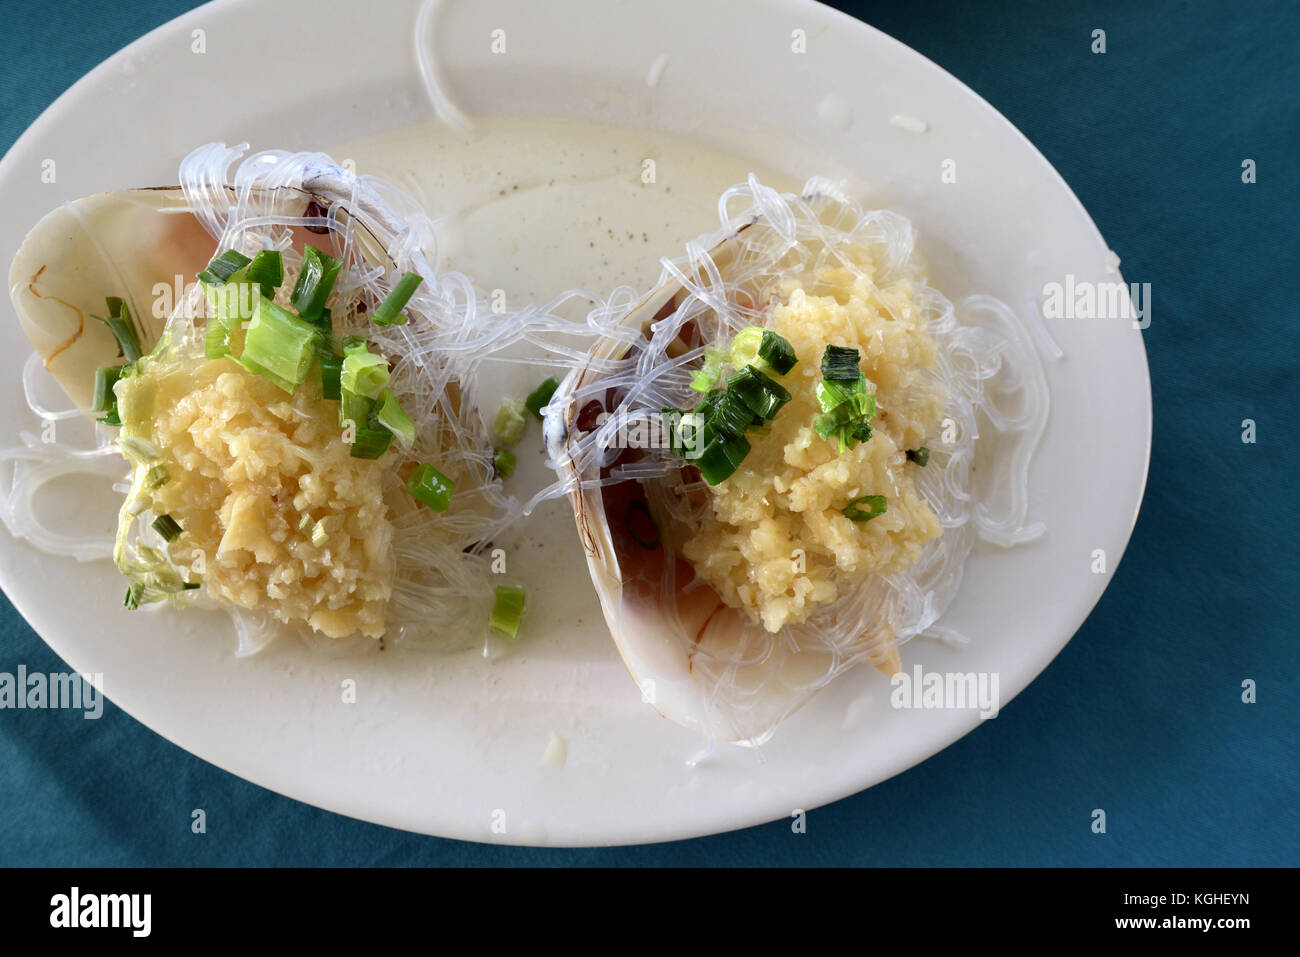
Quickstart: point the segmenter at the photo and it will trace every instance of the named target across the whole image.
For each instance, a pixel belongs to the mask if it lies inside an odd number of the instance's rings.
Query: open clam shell
[[[153,307],[160,282],[170,289],[176,275],[190,282],[212,257],[213,239],[192,214],[179,186],[122,190],[92,195],[61,206],[43,217],[25,238],[12,263],[9,278],[11,299],[25,333],[46,367],[79,409],[89,409],[95,369],[113,362],[119,351],[110,329],[91,318],[105,313],[105,296],[122,297],[140,324],[146,348],[158,338],[169,315],[156,316]]]
[[[783,718],[807,701],[831,674],[865,657],[890,676],[900,670],[901,660],[888,620],[876,632],[857,635],[843,650],[843,661],[829,660],[842,652],[821,642],[798,642],[791,627],[775,636],[723,600],[661,536],[657,547],[649,548],[646,538],[634,529],[637,514],[671,515],[704,493],[685,472],[647,480],[607,481],[619,460],[605,461],[578,453],[575,445],[595,427],[595,414],[618,401],[612,396],[597,410],[594,400],[574,400],[599,388],[607,361],[625,358],[630,348],[623,339],[609,338],[596,345],[585,364],[568,375],[551,400],[544,426],[548,451],[566,485],[589,570],[614,642],[644,701],[670,719],[712,740],[761,744]],[[680,281],[668,281],[655,288],[628,312],[620,324],[650,337],[655,321],[680,307],[689,294]],[[709,259],[724,269],[738,251],[737,238],[731,236],[709,249]],[[664,536],[689,534],[688,527],[664,528]],[[668,348],[682,353],[698,343],[682,341]]]
[[[198,197],[177,186],[134,188],[100,193],[63,204],[43,217],[28,233],[10,266],[9,283],[11,300],[23,329],[44,365],[79,409],[89,409],[95,370],[118,359],[118,345],[107,327],[92,317],[105,314],[105,297],[123,298],[139,326],[145,350],[154,343],[213,253],[236,209],[245,219],[251,214],[273,218],[317,218],[326,226],[291,228],[292,248],[300,252],[308,242],[323,242],[315,233],[348,232],[361,258],[372,265],[396,267],[389,252],[408,229],[401,217],[359,179],[322,156],[295,166],[292,185],[257,186],[240,194],[236,186],[225,182],[207,186]],[[432,271],[419,246],[407,246],[404,265],[432,278]]]
[[[25,239],[10,268],[11,297],[22,327],[45,366],[80,410],[89,412],[96,368],[122,363],[116,339],[94,316],[105,315],[105,297],[119,297],[129,306],[146,352],[166,333],[177,355],[202,356],[205,303],[196,276],[218,252],[234,248],[249,256],[268,245],[285,253],[286,295],[308,243],[345,262],[332,299],[334,333],[361,335],[391,361],[389,387],[416,426],[412,445],[400,449],[382,482],[393,526],[392,560],[397,570],[389,609],[393,640],[450,647],[481,640],[492,592],[484,550],[494,535],[517,519],[520,507],[495,474],[491,435],[472,397],[477,366],[491,345],[478,346],[476,294],[469,277],[436,271],[432,224],[415,200],[382,181],[351,173],[322,154],[269,152],[243,157],[247,148],[210,144],[190,153],[180,168],[181,186],[117,190],[64,204],[38,222]],[[455,504],[445,513],[424,509],[406,490],[406,476],[414,462],[435,462],[455,483]],[[369,321],[369,311],[407,270],[425,280],[406,306],[407,322],[385,326]],[[241,632],[241,655],[261,647],[277,627],[268,619],[252,640],[248,616],[232,608]],[[96,426],[97,449],[70,453],[73,468],[82,456],[113,451],[117,432]],[[43,445],[26,458],[63,454],[59,447]],[[41,477],[31,469],[23,472],[25,485],[36,487]]]
[[[965,558],[978,536],[1005,546],[1042,531],[1024,528],[1024,496],[1006,514],[992,518],[994,495],[970,479],[976,435],[1012,434],[1015,448],[1004,457],[1023,466],[1040,436],[1047,402],[1041,367],[1022,330],[962,327],[950,302],[927,284],[913,250],[914,230],[893,213],[862,211],[825,180],[810,180],[802,196],[780,196],[752,179],[722,197],[723,231],[687,246],[687,257],[666,263],[659,285],[606,327],[607,334],[558,388],[546,412],[546,444],[575,513],[576,525],[612,637],[644,700],[670,719],[715,740],[757,744],[840,673],[865,660],[889,676],[901,670],[900,643],[919,633],[945,634],[935,623],[957,592]],[[654,416],[662,407],[690,408],[690,358],[749,324],[765,324],[764,311],[785,278],[814,276],[822,267],[857,269],[861,251],[874,272],[857,271],[875,289],[873,275],[915,290],[915,302],[939,348],[938,368],[929,372],[960,437],[936,453],[915,483],[946,529],[905,572],[856,579],[830,604],[772,634],[741,610],[728,606],[673,547],[689,538],[707,508],[707,488],[692,469],[666,451],[628,453],[614,437],[619,415]],[[744,218],[727,220],[726,201],[740,195],[754,203]],[[636,521],[653,516],[663,532],[656,542],[635,529]],[[994,403],[1011,392],[1016,414],[999,413]],[[993,382],[1005,363],[1013,373]],[[1015,318],[1003,306],[997,319]]]

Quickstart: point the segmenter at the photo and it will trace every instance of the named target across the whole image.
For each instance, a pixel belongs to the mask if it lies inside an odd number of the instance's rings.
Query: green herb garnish
[[[407,482],[407,490],[414,498],[438,512],[445,511],[449,506],[456,484],[430,464],[424,462],[414,470]]]
[[[106,303],[109,313],[107,317],[93,317],[107,326],[116,339],[121,355],[129,362],[136,360],[143,354],[138,328],[126,303],[119,297],[106,297]]]
[[[265,297],[259,295],[246,333],[243,351],[236,361],[251,371],[263,376],[290,394],[304,381],[310,369],[315,352],[317,330],[311,324],[292,314]]]
[[[526,406],[522,403],[514,399],[507,398],[501,402],[494,419],[493,426],[493,432],[500,443],[504,446],[513,446],[521,439],[525,432],[527,425],[527,419],[524,414]]]
[[[197,274],[197,279],[205,284],[218,286],[226,284],[236,272],[249,265],[252,259],[233,249],[222,253],[211,261],[205,269]]]
[[[317,320],[324,308],[342,267],[342,261],[334,258],[309,245],[304,250],[302,267],[291,296],[291,303],[301,317],[309,322]]]
[[[851,500],[841,511],[854,522],[862,522],[869,521],[885,513],[887,509],[886,497],[879,495],[864,495]],[[866,509],[858,507],[865,504]]]
[[[508,478],[513,472],[517,465],[517,458],[510,450],[502,448],[495,448],[493,452],[493,463],[496,474],[502,478]]]
[[[168,514],[163,514],[156,517],[151,525],[165,541],[169,542],[174,541],[182,532],[181,526]]]
[[[490,628],[513,639],[517,637],[525,602],[524,589],[520,586],[496,586],[494,594],[494,602],[489,621]]]
[[[540,422],[543,418],[542,411],[550,401],[558,387],[559,383],[554,377],[550,377],[538,386],[525,400],[525,406]]]
[[[825,349],[821,364],[822,379],[826,380],[854,382],[861,373],[859,366],[860,354],[858,349],[829,345]]]
[[[372,314],[370,318],[373,323],[380,325],[404,324],[408,319],[400,313],[424,279],[418,274],[407,272],[391,289],[389,293]]]

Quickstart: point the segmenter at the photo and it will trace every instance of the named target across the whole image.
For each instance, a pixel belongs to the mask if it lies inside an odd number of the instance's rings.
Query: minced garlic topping
[[[329,637],[343,637],[358,632],[371,637],[383,636],[394,571],[390,547],[393,530],[382,495],[383,460],[354,459],[340,436],[336,403],[311,399],[305,386],[290,396],[263,377],[248,372],[230,359],[198,359],[151,362],[141,374],[123,380],[116,391],[124,423],[143,423],[141,434],[160,448],[168,480],[153,492],[152,511],[171,515],[184,531],[167,547],[171,561],[186,568],[211,596],[249,610],[264,609],[285,623],[302,621]]]
[[[907,462],[905,453],[934,439],[943,407],[943,397],[919,375],[936,361],[936,348],[905,282],[881,291],[846,269],[832,269],[817,274],[817,295],[809,295],[797,282],[786,285],[768,326],[790,341],[799,359],[793,370],[777,380],[792,393],[792,400],[774,417],[769,435],[750,434],[752,449],[735,474],[710,490],[710,510],[701,527],[681,546],[684,555],[729,606],[742,608],[770,632],[803,620],[869,574],[900,571],[919,557],[923,544],[942,533],[938,518],[916,490],[911,475],[920,466]],[[875,393],[878,410],[871,439],[839,455],[836,441],[821,438],[812,427],[820,412],[815,395],[823,352],[827,344],[859,348],[869,393]],[[841,512],[849,501],[863,495],[885,495],[887,513],[866,522],[854,522]]]

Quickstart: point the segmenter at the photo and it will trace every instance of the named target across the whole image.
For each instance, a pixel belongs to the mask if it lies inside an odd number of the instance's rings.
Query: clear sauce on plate
[[[485,291],[503,289],[512,306],[527,301],[541,303],[566,288],[582,288],[604,295],[620,284],[646,290],[658,276],[660,257],[681,255],[684,242],[718,227],[717,202],[723,190],[755,173],[763,183],[785,191],[797,191],[803,183],[747,158],[690,139],[660,131],[545,118],[486,118],[469,135],[436,123],[405,128],[341,146],[331,154],[339,161],[353,160],[358,172],[376,174],[412,192],[438,222],[442,270],[464,271]]]

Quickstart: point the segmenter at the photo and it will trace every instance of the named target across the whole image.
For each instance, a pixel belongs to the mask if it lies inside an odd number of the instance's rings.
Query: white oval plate
[[[121,581],[110,564],[54,559],[6,537],[0,541],[0,581],[16,606],[53,649],[78,671],[103,673],[107,696],[144,724],[207,761],[277,792],[347,815],[430,834],[493,842],[578,845],[669,840],[753,825],[842,798],[914,765],[969,732],[980,720],[972,710],[903,711],[889,707],[889,682],[865,668],[845,676],[793,717],[761,751],[717,748],[695,763],[701,743],[642,704],[603,628],[570,526],[543,519],[532,537],[545,548],[555,581],[532,586],[568,615],[566,634],[534,634],[518,653],[493,663],[476,656],[385,655],[334,661],[284,643],[253,659],[236,660],[225,616],[197,613],[130,616],[120,609]],[[460,1],[440,12],[437,47],[453,95],[469,114],[556,115],[669,130],[723,145],[797,176],[846,172],[875,186],[867,201],[898,210],[918,225],[941,288],[953,299],[981,290],[1031,314],[1049,281],[1118,282],[1100,233],[1056,171],[1004,118],[945,72],[891,38],[828,8],[794,0],[613,4],[600,0],[521,4]],[[318,25],[297,37],[249,28],[267,9],[251,0],[231,0],[195,10],[138,40],[82,79],[39,118],[0,163],[0,262],[9,263],[24,232],[57,202],[107,188],[173,182],[179,158],[201,142],[250,140],[259,148],[315,149],[431,118],[414,53],[416,3],[279,0],[277,22]],[[920,640],[906,646],[905,661],[928,670],[998,672],[1003,706],[1064,647],[1105,589],[1131,533],[1145,483],[1151,427],[1149,381],[1141,335],[1127,321],[1073,319],[1047,323],[1065,358],[1047,364],[1053,411],[1031,474],[1031,518],[1047,523],[1044,539],[1013,551],[977,550],[946,621],[973,639],[963,652]],[[20,363],[28,351],[16,321],[0,324],[0,401],[16,409]],[[564,767],[546,767],[541,758],[553,731],[569,742]],[[358,703],[340,705],[340,682],[357,680]],[[941,183],[943,160],[957,160],[958,183]],[[491,53],[492,30],[505,30],[508,54]],[[901,129],[893,117],[921,118],[928,132]],[[1095,549],[1105,549],[1108,574],[1092,573]],[[45,159],[56,160],[57,183],[40,181]],[[264,83],[282,81],[287,93],[268,96]],[[800,29],[809,53],[791,52]],[[657,84],[646,79],[662,56]]]

